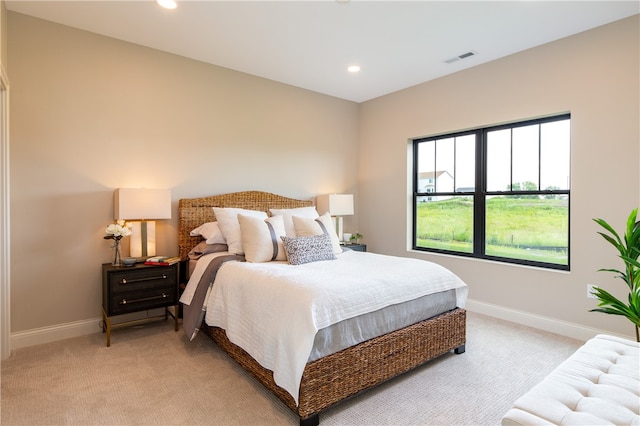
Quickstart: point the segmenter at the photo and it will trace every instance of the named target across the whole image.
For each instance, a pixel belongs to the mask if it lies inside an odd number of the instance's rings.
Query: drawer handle
[[[121,305],[125,305],[130,303],[134,303],[148,301],[160,299],[163,299],[169,296],[163,292],[161,295],[157,296],[142,298],[136,299],[132,299],[128,300],[124,298],[118,303]]]
[[[139,282],[160,279],[166,279],[167,275],[165,274],[160,275],[162,276],[150,277],[136,279],[132,279],[128,280],[126,278],[122,278],[119,283],[119,284],[123,284]]]

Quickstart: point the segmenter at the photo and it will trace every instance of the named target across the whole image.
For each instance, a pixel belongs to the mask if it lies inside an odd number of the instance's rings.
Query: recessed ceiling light
[[[169,9],[174,9],[178,6],[177,5],[176,1],[172,0],[155,0],[158,5],[164,8]]]
[[[347,70],[351,73],[356,73],[360,71],[360,66],[356,65],[352,65],[347,68]]]

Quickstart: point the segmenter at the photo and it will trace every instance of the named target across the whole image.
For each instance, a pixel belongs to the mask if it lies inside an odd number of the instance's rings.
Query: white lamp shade
[[[171,219],[171,191],[167,189],[144,189],[120,188],[115,190],[114,195],[114,219],[136,220],[155,219]]]
[[[354,207],[353,194],[325,194],[316,196],[316,207],[319,214],[323,214],[327,212],[332,216],[345,216],[354,214]]]

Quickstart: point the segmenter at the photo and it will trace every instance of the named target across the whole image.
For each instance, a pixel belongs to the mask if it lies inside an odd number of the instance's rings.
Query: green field
[[[552,199],[536,199],[501,197],[494,197],[487,200],[486,211],[486,255],[551,263],[564,265],[568,264],[568,208],[566,200]],[[451,199],[439,201],[419,202],[417,208],[417,245],[420,247],[450,250],[471,253],[473,249],[473,200],[469,197],[456,197]]]

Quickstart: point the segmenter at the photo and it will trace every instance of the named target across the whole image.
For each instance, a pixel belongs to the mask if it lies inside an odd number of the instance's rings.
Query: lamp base
[[[156,232],[155,221],[138,221],[134,222],[130,222],[132,231],[130,238],[130,256],[136,258],[138,262],[143,262],[149,257],[156,256]]]
[[[339,216],[335,217],[334,216],[335,227],[336,233],[340,242],[344,242],[343,239],[343,217]]]

